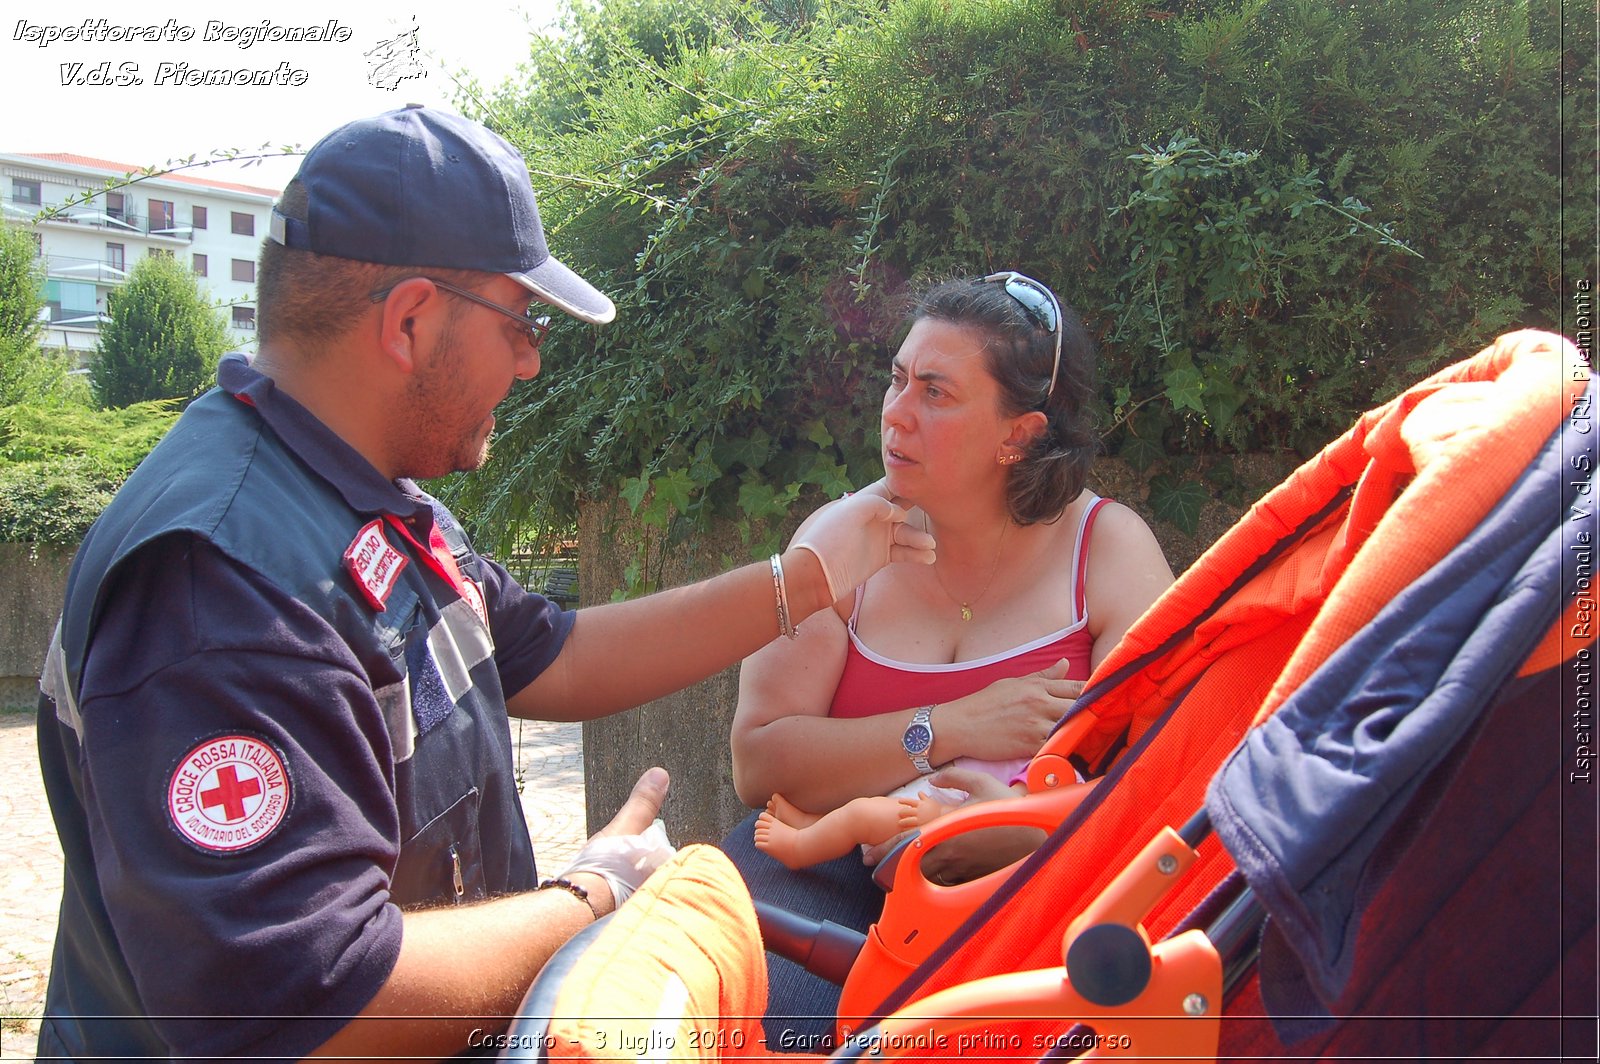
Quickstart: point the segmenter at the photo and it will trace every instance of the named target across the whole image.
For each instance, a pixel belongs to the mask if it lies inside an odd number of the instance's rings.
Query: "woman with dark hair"
[[[822,814],[863,796],[885,794],[959,758],[1021,766],[1038,750],[1096,665],[1173,579],[1152,532],[1134,512],[1084,488],[1098,440],[1088,412],[1095,354],[1085,329],[1046,285],[1014,271],[936,284],[913,303],[909,330],[893,359],[880,417],[885,478],[866,490],[897,498],[938,541],[935,565],[886,568],[830,610],[813,615],[795,639],[777,641],[744,661],[732,738],[735,788],[746,803],[795,816]],[[851,856],[795,873],[754,848],[752,817],[724,842],[760,899],[862,929],[876,918],[883,899],[863,862]],[[830,990],[823,983],[774,965],[771,1037],[787,1015],[828,1011]],[[930,868],[949,878],[997,867],[1022,854],[1031,840],[990,840],[985,852],[950,844]],[[947,767],[932,780],[982,799],[1009,795],[1004,769],[989,763],[987,773]]]

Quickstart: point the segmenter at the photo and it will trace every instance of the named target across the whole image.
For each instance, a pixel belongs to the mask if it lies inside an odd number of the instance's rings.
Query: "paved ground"
[[[0,712],[0,885],[0,1061],[31,1061],[47,977],[61,891],[61,853],[38,774],[33,715],[26,713]],[[529,783],[523,791],[524,805],[542,868],[559,868],[585,841],[581,725],[512,722],[513,738],[519,741],[519,765]]]

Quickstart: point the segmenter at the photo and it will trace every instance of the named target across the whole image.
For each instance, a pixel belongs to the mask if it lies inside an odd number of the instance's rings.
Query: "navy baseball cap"
[[[308,197],[305,219],[290,218],[274,208],[269,237],[290,248],[385,265],[446,268],[505,274],[559,309],[583,321],[600,324],[615,318],[613,301],[549,253],[525,161],[511,144],[485,127],[460,116],[415,104],[343,126],[320,140],[305,157],[295,177]]]

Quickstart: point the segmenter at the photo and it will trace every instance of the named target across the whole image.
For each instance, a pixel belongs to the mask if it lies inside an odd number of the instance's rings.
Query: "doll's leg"
[[[791,827],[799,828],[806,827],[816,822],[823,814],[813,813],[795,806],[781,795],[774,793],[768,802],[765,810],[782,823]]]
[[[798,827],[787,824],[770,812],[764,812],[757,817],[755,828],[755,845],[790,868],[799,869],[841,856],[860,844],[876,844],[899,832],[900,800],[881,796],[869,796],[855,799],[843,806],[819,817],[811,824]]]

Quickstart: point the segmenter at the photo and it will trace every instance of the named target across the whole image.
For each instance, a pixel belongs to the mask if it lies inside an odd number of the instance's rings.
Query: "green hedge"
[[[590,17],[582,47],[547,44],[519,83],[486,104],[483,115],[528,150],[556,251],[618,297],[619,320],[600,330],[564,323],[545,348],[545,377],[513,395],[486,473],[444,485],[490,541],[508,545],[526,527],[570,524],[581,497],[618,490],[656,524],[689,527],[712,515],[752,521],[782,512],[806,489],[832,490],[877,476],[876,415],[906,286],[929,276],[1016,267],[1051,282],[1081,312],[1102,345],[1100,408],[1108,448],[1139,464],[1170,463],[1166,491],[1204,492],[1182,469],[1188,457],[1315,448],[1402,386],[1517,326],[1558,326],[1564,279],[1588,269],[1594,244],[1592,126],[1594,20],[1562,22],[1560,3],[1106,2],[1019,0],[890,0],[788,19],[731,16],[674,44],[635,49]]]
[[[0,542],[72,544],[79,541],[115,491],[177,418],[176,401],[156,401],[103,412],[78,403],[26,403],[0,408]]]

